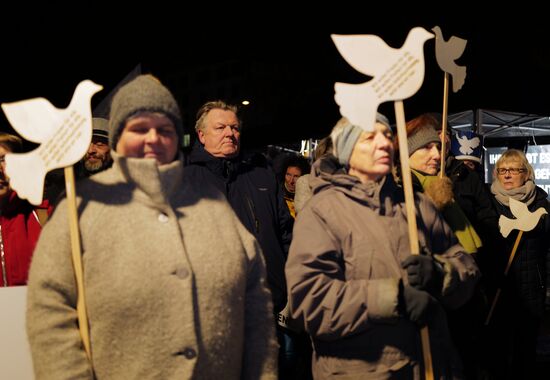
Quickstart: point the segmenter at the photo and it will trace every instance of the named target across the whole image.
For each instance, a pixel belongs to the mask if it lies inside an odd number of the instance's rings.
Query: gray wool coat
[[[270,294],[265,285],[265,270],[259,246],[251,234],[241,225],[222,195],[202,184],[200,195],[193,183],[182,183],[183,166],[181,159],[159,168],[153,160],[121,157],[114,153],[114,167],[81,182],[77,189],[86,300],[90,328],[93,369],[98,379],[276,379],[276,345]],[[42,232],[30,269],[27,306],[27,330],[37,379],[92,379],[92,371],[81,342],[77,325],[75,280],[72,266],[67,204],[63,199]]]

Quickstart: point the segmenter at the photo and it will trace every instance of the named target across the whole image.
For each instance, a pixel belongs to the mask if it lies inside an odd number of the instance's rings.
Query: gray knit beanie
[[[410,135],[407,139],[408,145],[408,151],[409,157],[417,150],[433,142],[436,143],[441,143],[439,135],[432,125],[424,125],[416,130],[414,134]]]
[[[109,139],[111,148],[116,150],[116,145],[126,121],[131,116],[140,112],[159,112],[164,114],[173,121],[178,135],[178,141],[181,145],[183,133],[183,128],[179,106],[170,91],[164,86],[160,82],[157,78],[151,75],[140,75],[120,88],[113,98],[111,106],[109,125]]]
[[[349,164],[349,160],[354,147],[359,137],[364,130],[359,127],[351,124],[347,118],[341,118],[334,127],[331,133],[331,137],[333,145],[333,154],[342,165],[346,166]],[[377,112],[376,118],[376,122],[380,123],[386,126],[391,130],[391,128],[388,119],[382,114]]]

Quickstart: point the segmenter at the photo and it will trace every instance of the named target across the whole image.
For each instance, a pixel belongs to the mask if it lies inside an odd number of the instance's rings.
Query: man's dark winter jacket
[[[191,181],[197,184],[208,183],[212,184],[224,194],[242,223],[257,239],[263,252],[267,268],[268,284],[272,292],[275,312],[283,309],[287,301],[287,296],[284,272],[285,263],[292,236],[292,220],[273,172],[268,169],[251,165],[242,161],[240,157],[229,159],[215,157],[206,151],[202,145],[196,143],[191,153],[188,164],[184,171],[185,181]]]

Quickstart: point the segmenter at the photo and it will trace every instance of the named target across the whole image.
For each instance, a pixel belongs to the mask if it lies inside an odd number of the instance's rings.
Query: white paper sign
[[[103,88],[89,80],[84,80],[77,85],[70,105],[65,109],[57,109],[47,100],[43,98],[37,98],[11,103],[3,103],[2,108],[12,126],[23,138],[41,145],[31,152],[21,154],[11,153],[5,155],[6,172],[10,180],[10,186],[17,191],[19,198],[28,199],[30,203],[37,205],[42,202],[45,175],[51,170],[72,165],[80,160],[86,152],[91,141],[92,129],[92,121],[90,103],[91,97]]]
[[[435,26],[432,30],[435,34],[435,44],[436,60],[442,71],[446,72],[452,76],[453,92],[458,92],[462,87],[465,81],[466,73],[466,66],[459,66],[454,62],[463,55],[467,42],[468,41],[453,35],[447,42],[443,38],[442,32],[439,26]]]
[[[30,349],[26,335],[25,324],[26,300],[27,286],[19,286],[17,287],[6,287],[0,288],[0,303],[1,307],[0,316],[0,379],[30,380],[34,379]]]
[[[506,238],[513,229],[515,229],[526,232],[534,229],[543,215],[548,213],[544,208],[540,207],[532,213],[529,211],[527,205],[510,197],[509,200],[509,206],[512,213],[516,219],[511,219],[501,215],[499,219],[499,226],[501,234]]]
[[[331,35],[338,50],[343,57],[353,68],[362,73],[373,77],[370,81],[360,84],[335,83],[335,101],[340,107],[340,113],[352,123],[367,131],[373,131],[376,118],[376,114],[379,104],[387,101],[402,100],[410,97],[416,93],[423,83],[425,68],[424,61],[423,46],[426,40],[435,36],[419,26],[410,30],[404,45],[398,50],[389,46],[379,37],[375,35]]]

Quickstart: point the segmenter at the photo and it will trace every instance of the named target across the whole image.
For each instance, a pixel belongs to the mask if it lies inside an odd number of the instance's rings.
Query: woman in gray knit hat
[[[426,248],[426,255],[411,256],[403,191],[396,186],[391,173],[393,161],[393,139],[388,120],[378,113],[373,131],[366,132],[342,118],[332,131],[333,153],[320,158],[313,165],[310,182],[314,194],[299,213],[294,226],[292,243],[285,270],[292,317],[302,324],[311,337],[314,349],[313,374],[315,379],[349,378],[420,379],[421,350],[418,327],[428,323],[430,330],[432,355],[435,378],[452,378],[459,369],[440,303],[458,306],[469,298],[479,273],[473,259],[465,254],[448,227],[431,202],[421,195],[415,199],[419,217],[419,239]]]
[[[37,379],[93,379],[135,379],[276,379],[276,349],[270,293],[265,284],[265,268],[257,242],[240,223],[223,196],[206,184],[184,183],[182,158],[179,149],[182,127],[179,108],[171,93],[154,77],[143,74],[122,87],[114,97],[111,109],[109,134],[114,162],[113,167],[78,183],[79,217],[83,256],[83,274],[90,331],[92,361],[88,360],[80,339],[76,318],[76,290],[72,265],[66,202],[62,201],[46,227],[34,254],[28,291],[27,328]]]

